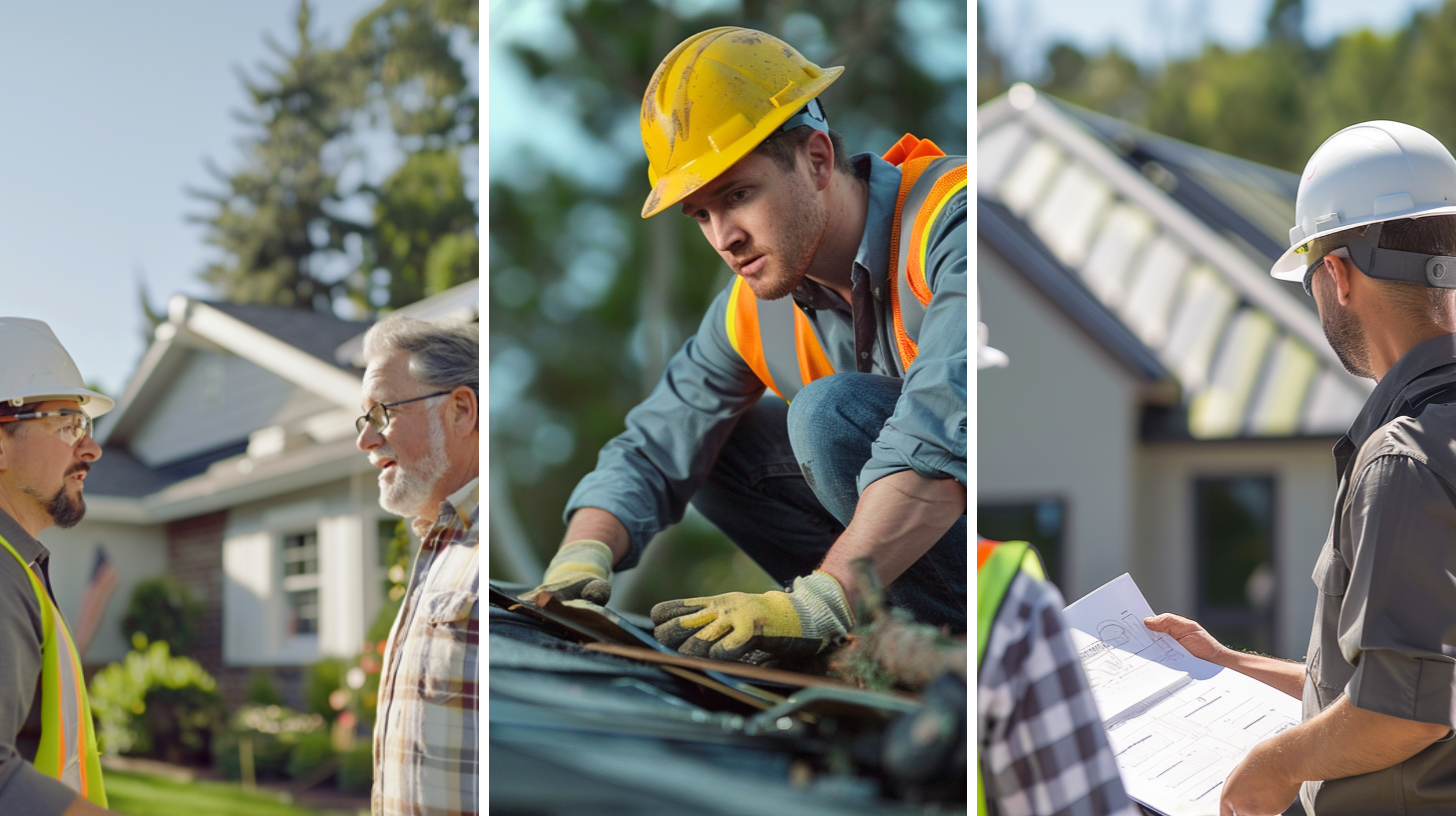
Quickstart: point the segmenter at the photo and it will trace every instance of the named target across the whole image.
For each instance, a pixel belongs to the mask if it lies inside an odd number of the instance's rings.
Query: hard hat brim
[[[23,393],[14,395],[5,401],[19,399],[26,403],[34,403],[52,400],[78,400],[82,411],[93,419],[97,418],[111,411],[115,406],[115,400],[97,392],[82,388],[72,389],[59,388],[61,389],[48,389],[32,393]]]
[[[749,133],[735,141],[723,151],[707,154],[668,172],[659,178],[643,205],[641,217],[645,219],[660,213],[712,181],[751,152],[811,100],[817,97],[844,72],[844,66],[824,68],[820,76],[804,87],[804,93],[794,100],[794,104],[777,107],[762,119]]]
[[[1357,221],[1318,232],[1306,238],[1299,244],[1289,248],[1279,257],[1271,268],[1270,275],[1276,279],[1297,282],[1302,281],[1309,265],[1308,254],[1306,250],[1313,241],[1338,232],[1375,223],[1443,215],[1456,215],[1456,205],[1403,212],[1384,213],[1377,217]]]

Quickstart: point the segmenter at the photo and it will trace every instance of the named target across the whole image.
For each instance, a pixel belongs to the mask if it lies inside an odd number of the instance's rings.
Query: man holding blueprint
[[[1300,280],[1315,299],[1326,337],[1348,371],[1378,382],[1349,431],[1333,448],[1339,477],[1331,531],[1312,573],[1319,593],[1306,664],[1234,652],[1218,644],[1198,624],[1169,614],[1147,619],[1148,629],[1171,636],[1195,656],[1263,682],[1303,701],[1302,722],[1260,741],[1229,774],[1221,788],[1220,813],[1242,816],[1282,813],[1299,795],[1308,814],[1456,813],[1456,638],[1456,334],[1456,160],[1435,138],[1415,127],[1377,120],[1349,127],[1332,136],[1312,156],[1300,181],[1290,247],[1270,271],[1279,280]]]

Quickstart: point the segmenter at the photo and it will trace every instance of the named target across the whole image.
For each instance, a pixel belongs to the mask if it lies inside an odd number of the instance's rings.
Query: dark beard
[[[794,292],[804,280],[823,239],[828,216],[823,210],[815,206],[812,184],[794,174],[788,182],[798,203],[790,209],[793,215],[785,226],[781,240],[782,253],[776,253],[786,273],[782,279],[768,282],[762,293],[754,292],[759,300],[777,300]]]
[[[1327,274],[1329,283],[1315,291],[1323,331],[1329,344],[1346,370],[1354,376],[1371,379],[1375,379],[1370,363],[1368,349],[1357,321],[1351,313],[1339,305],[1335,298],[1325,293],[1331,293],[1334,282]]]
[[[84,497],[78,494],[76,498],[72,500],[64,484],[58,492],[47,504],[47,509],[54,521],[55,526],[63,528],[72,528],[82,520],[86,511]]]

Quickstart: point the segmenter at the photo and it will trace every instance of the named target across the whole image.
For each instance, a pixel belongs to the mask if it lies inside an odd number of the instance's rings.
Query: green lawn
[[[201,813],[210,816],[319,816],[319,811],[282,803],[267,793],[244,793],[237,783],[200,781],[184,783],[158,777],[108,770],[105,774],[105,784],[110,808],[129,816],[196,816]]]

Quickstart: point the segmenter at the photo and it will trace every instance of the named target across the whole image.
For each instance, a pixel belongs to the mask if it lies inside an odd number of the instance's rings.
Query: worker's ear
[[[1325,258],[1324,262],[1334,284],[1338,303],[1342,306],[1349,306],[1353,288],[1356,284],[1356,276],[1364,277],[1350,259],[1332,253]]]
[[[834,163],[834,150],[832,142],[826,133],[814,129],[803,146],[811,180],[817,191],[824,191],[832,179]]]

